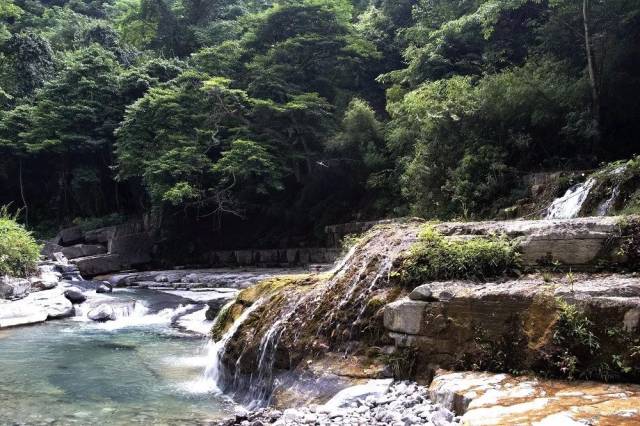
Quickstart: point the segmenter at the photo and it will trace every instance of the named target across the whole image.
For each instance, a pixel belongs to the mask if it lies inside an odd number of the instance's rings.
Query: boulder
[[[107,282],[103,282],[99,284],[98,284],[96,288],[96,293],[110,293],[113,291],[113,287]]]
[[[88,231],[84,233],[84,238],[87,243],[102,244],[106,244],[113,236],[115,232],[116,227],[112,226],[110,227],[106,227]]]
[[[429,285],[424,285],[416,287],[409,295],[410,300],[422,301],[431,301],[435,300],[432,292]]]
[[[48,299],[42,301],[41,304],[47,312],[47,319],[58,319],[67,318],[73,316],[75,312],[72,304],[63,294],[59,294],[58,296]]]
[[[80,289],[76,288],[69,288],[64,292],[64,296],[70,301],[74,304],[79,304],[84,302],[87,298],[86,296]]]
[[[107,304],[102,304],[92,309],[88,312],[87,317],[93,321],[100,322],[104,322],[113,320],[117,319],[115,313],[111,305]]]
[[[26,279],[13,278],[11,277],[5,276],[0,278],[0,299],[13,300],[21,299],[27,296],[31,290],[31,284],[30,280]]]
[[[96,244],[77,244],[72,246],[62,248],[62,252],[67,259],[74,259],[82,257],[92,256],[101,254],[105,254],[107,252],[106,248],[102,245]]]
[[[95,256],[83,257],[71,260],[71,262],[77,266],[83,277],[91,277],[112,272],[119,271],[126,268],[126,264],[118,254],[104,254]]]
[[[42,246],[41,251],[41,255],[48,259],[53,260],[55,259],[53,255],[53,254],[58,252],[62,252],[63,248],[63,247],[53,242],[49,241]]]
[[[83,241],[83,232],[81,228],[76,226],[77,227],[66,228],[60,231],[54,239],[53,242],[60,245],[65,246]]]
[[[153,241],[149,234],[143,231],[141,225],[137,223],[133,223],[117,226],[112,237],[108,242],[108,253],[119,255],[121,259],[126,260],[127,265],[142,265],[151,262],[151,254],[153,247]]]

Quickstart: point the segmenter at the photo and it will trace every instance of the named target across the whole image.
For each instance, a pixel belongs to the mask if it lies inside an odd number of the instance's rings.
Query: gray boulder
[[[79,289],[75,288],[70,288],[64,292],[64,296],[73,304],[79,304],[84,302],[87,298],[85,294]]]
[[[97,244],[77,244],[72,246],[62,248],[61,252],[64,254],[67,259],[74,259],[82,257],[91,256],[102,254],[106,254],[107,250],[105,246]]]
[[[21,279],[5,276],[0,278],[0,299],[13,300],[17,300],[26,297],[29,293],[31,289],[31,282],[26,279]]]
[[[431,301],[436,300],[433,298],[433,294],[428,284],[423,285],[416,287],[409,295],[410,300],[424,301]]]
[[[117,319],[115,313],[112,307],[108,304],[101,304],[88,312],[87,317],[93,321],[100,322],[104,322],[113,320]]]
[[[112,286],[108,283],[105,282],[100,284],[96,287],[96,293],[111,293],[113,290]]]

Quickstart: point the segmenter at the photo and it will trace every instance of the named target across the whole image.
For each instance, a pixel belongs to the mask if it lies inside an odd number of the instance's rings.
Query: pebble
[[[429,400],[428,388],[409,382],[394,382],[386,393],[379,396],[369,396],[353,402],[347,407],[343,408],[328,407],[323,405],[312,405],[295,409],[291,408],[282,412],[270,409],[262,409],[246,414],[242,421],[222,423],[226,425],[249,425],[253,426],[266,425],[294,426],[305,425],[332,426],[350,426],[370,425],[387,426],[444,426],[457,425],[461,423],[460,417],[456,417],[450,410]]]

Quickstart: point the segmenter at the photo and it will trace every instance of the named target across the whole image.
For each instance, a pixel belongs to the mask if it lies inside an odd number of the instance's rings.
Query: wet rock
[[[112,286],[109,284],[105,282],[97,285],[96,289],[96,293],[111,293],[113,290]]]
[[[88,312],[87,317],[93,321],[99,322],[103,322],[115,320],[116,318],[115,312],[113,308],[108,304],[102,304],[92,309]]]
[[[69,288],[64,292],[64,296],[73,304],[79,304],[84,302],[87,298],[85,294],[79,289],[75,288]]]
[[[43,300],[41,304],[46,311],[48,316],[47,319],[58,319],[67,318],[73,316],[75,312],[72,304],[63,294],[59,294],[59,295],[53,298]]]

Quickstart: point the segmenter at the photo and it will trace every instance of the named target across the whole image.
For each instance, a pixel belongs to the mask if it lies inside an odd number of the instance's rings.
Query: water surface
[[[189,334],[175,327],[175,312],[187,307],[171,307],[152,314],[143,310],[130,318],[102,324],[73,319],[50,322],[40,325],[0,331],[0,424],[45,424],[120,425],[137,424],[172,425],[209,423],[233,413],[234,406],[226,397],[207,392],[199,392],[196,385],[206,363],[205,338]]]

